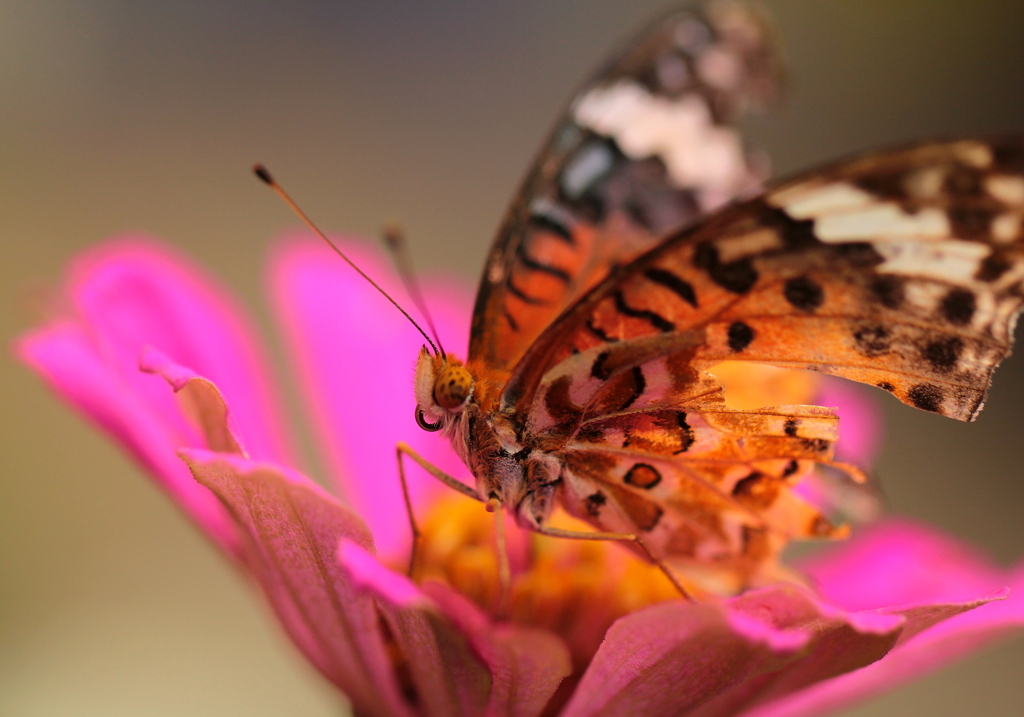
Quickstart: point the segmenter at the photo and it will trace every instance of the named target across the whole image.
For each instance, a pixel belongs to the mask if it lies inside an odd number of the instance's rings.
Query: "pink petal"
[[[870,697],[892,689],[973,651],[996,638],[1007,636],[1009,628],[1020,628],[1024,623],[1024,616],[1019,606],[1007,610],[1007,602],[986,604],[989,597],[957,606],[938,606],[930,618],[945,618],[953,611],[974,610],[959,615],[908,639],[905,644],[900,644],[884,658],[862,669],[843,675],[744,713],[745,717],[807,717],[829,713],[841,708],[849,707]],[[1015,589],[1024,591],[1024,580]]]
[[[233,453],[249,457],[241,445],[233,416],[219,390],[214,384],[186,367],[177,364],[152,347],[145,347],[139,362],[140,371],[161,375],[178,395],[183,410],[191,419],[203,437],[205,447],[213,451]]]
[[[811,639],[813,634],[802,630],[781,630],[753,616],[717,605],[673,601],[658,604],[626,616],[613,625],[563,712],[561,717],[579,717],[623,715],[667,716],[687,714],[728,688],[748,680],[761,673],[779,668],[795,658]]]
[[[99,354],[91,338],[82,326],[68,322],[56,322],[21,337],[14,348],[20,358],[38,372],[56,393],[114,438],[144,467],[152,473],[160,485],[214,542],[235,558],[241,558],[239,536],[226,510],[207,489],[196,483],[175,452],[184,441],[145,398],[135,391],[124,376],[113,369]],[[159,386],[168,396],[172,392],[165,386]],[[190,440],[198,442],[198,434]]]
[[[376,595],[395,607],[419,609],[428,609],[432,607],[431,603],[411,580],[383,566],[372,554],[353,542],[343,539],[339,548],[339,562],[350,575],[353,583],[359,587],[371,590]]]
[[[414,422],[413,371],[423,339],[387,300],[321,243],[297,239],[283,243],[271,259],[272,300],[288,341],[304,394],[317,421],[316,432],[342,494],[369,523],[382,554],[396,556],[408,549],[409,535],[396,467],[395,444],[403,439],[435,465],[458,477],[468,477],[468,472],[441,436],[424,433]],[[423,290],[447,350],[465,351],[471,300],[460,279],[424,280]],[[411,308],[405,292],[382,256],[365,245],[347,241],[342,244],[351,258],[399,302]],[[438,487],[437,481],[411,465],[407,473],[415,503]]]
[[[199,267],[162,245],[147,239],[130,238],[108,242],[79,256],[70,268],[69,294],[78,316],[94,342],[99,356],[163,416],[176,414],[173,399],[158,380],[138,374],[138,360],[144,346],[151,346],[215,383],[232,406],[247,449],[255,458],[291,463],[279,407],[272,394],[264,355],[247,315],[221,287]]]
[[[401,658],[402,668],[407,675],[406,694],[413,694],[418,713],[433,717],[456,717],[483,714],[491,682],[487,667],[472,650],[465,636],[446,619],[435,602],[426,596],[415,584],[380,564],[371,554],[350,542],[342,541],[339,556],[340,562],[356,585],[368,590],[379,599],[378,604]]]
[[[189,448],[181,452],[195,478],[218,497],[231,514],[244,541],[245,559],[289,635],[313,664],[350,698],[356,713],[370,715],[411,715],[402,698],[379,626],[377,610],[371,597],[356,585],[337,561],[337,548],[343,538],[370,551],[373,541],[364,523],[330,495],[302,475],[268,463],[256,463],[234,455]]]
[[[688,715],[688,717],[726,717],[747,710],[758,713],[752,706],[781,701],[814,685],[825,685],[838,676],[852,673],[883,658],[905,640],[935,624],[982,605],[991,598],[955,605],[936,605],[848,614],[819,602],[808,592],[796,586],[779,586],[753,592],[730,601],[731,609],[747,612],[769,622],[777,629],[810,629],[814,634],[802,654],[779,669],[756,676],[727,690]]]
[[[439,583],[427,583],[423,590],[438,604],[450,622],[468,637],[471,646],[487,665],[491,673],[492,685],[485,713],[490,717],[533,717],[541,712],[561,682],[572,670],[571,658],[567,647],[558,637],[546,631],[504,623],[495,625],[467,598]]]
[[[71,266],[66,290],[70,313],[20,337],[14,348],[20,358],[37,371],[56,393],[109,434],[146,468],[204,531],[231,554],[239,557],[238,536],[224,509],[208,491],[193,480],[174,452],[178,447],[205,445],[201,434],[181,410],[173,394],[159,378],[139,371],[139,358],[145,346],[156,346],[166,356],[162,370],[185,366],[217,384],[235,410],[236,434],[245,434],[246,444],[257,458],[286,459],[285,443],[261,358],[246,316],[220,288],[189,262],[150,240],[125,239],[106,243],[80,256]]]
[[[831,546],[798,565],[800,571],[811,578],[819,594],[826,600],[847,610],[854,611],[906,604],[968,601],[1008,585],[1008,577],[973,548],[924,526],[905,519],[888,519],[857,531],[851,540]]]
[[[792,717],[824,714],[888,690],[920,676],[1024,626],[1024,565],[1011,574],[1004,574],[967,546],[906,520],[879,524],[855,536],[849,543],[833,549],[807,563],[806,569],[816,578],[823,593],[835,603],[864,608],[893,603],[909,603],[905,607],[885,608],[879,611],[904,614],[909,623],[892,653],[868,667],[811,687],[744,714],[753,717]],[[981,598],[964,598],[972,592],[978,596],[1008,583],[1012,591],[997,590]]]
[[[343,540],[339,557],[354,582],[371,591],[385,603],[382,608],[396,642],[401,649],[422,713],[435,717],[482,715],[532,717],[540,713],[561,681],[572,669],[567,647],[557,637],[544,631],[509,625],[496,625],[473,604],[444,585],[429,582],[422,590],[406,578],[387,569],[366,551]]]

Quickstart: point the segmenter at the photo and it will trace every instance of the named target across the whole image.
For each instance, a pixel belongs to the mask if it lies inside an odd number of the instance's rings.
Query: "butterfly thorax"
[[[417,419],[423,429],[443,432],[476,479],[476,490],[483,499],[496,498],[514,513],[523,527],[534,528],[545,523],[552,510],[559,473],[558,462],[545,451],[536,450],[521,439],[522,429],[496,408],[500,391],[506,377],[481,366],[467,365],[450,356],[434,356],[424,350],[420,355],[416,375]]]

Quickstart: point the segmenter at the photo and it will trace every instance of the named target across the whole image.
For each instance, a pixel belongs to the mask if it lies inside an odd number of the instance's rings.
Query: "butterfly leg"
[[[432,464],[417,453],[407,444],[400,441],[396,446],[396,455],[401,486],[412,535],[412,543],[407,574],[411,577],[416,563],[419,539],[421,534],[416,521],[405,474],[403,456],[407,456],[419,465],[432,476],[451,488],[473,499],[483,502],[483,498],[472,488],[444,472]]]
[[[511,571],[506,543],[503,511],[501,502],[495,497],[490,497],[485,505],[486,510],[495,514],[495,537],[498,561],[500,590],[500,600],[498,610],[500,616],[506,616],[510,600],[511,586]]]
[[[568,530],[546,526],[538,526],[535,531],[546,536],[570,539],[591,540],[613,540],[632,541],[641,547],[648,557],[659,569],[684,598],[692,602],[694,598],[682,584],[666,563],[655,555],[639,535],[626,533],[617,533],[593,531],[578,531]]]

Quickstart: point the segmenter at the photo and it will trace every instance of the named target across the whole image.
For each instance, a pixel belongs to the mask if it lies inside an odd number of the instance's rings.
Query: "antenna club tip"
[[[258,163],[253,166],[253,173],[261,180],[268,185],[273,186],[275,182],[272,176],[266,168],[266,167]]]
[[[384,223],[381,230],[383,238],[386,243],[392,251],[399,249],[404,243],[404,234],[400,223],[396,221],[392,220]]]

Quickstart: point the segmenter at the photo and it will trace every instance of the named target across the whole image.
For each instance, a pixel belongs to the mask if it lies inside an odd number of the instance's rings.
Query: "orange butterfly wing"
[[[485,265],[474,310],[469,359],[499,371],[510,370],[540,333],[572,302],[605,275],[611,265],[622,263],[653,245],[665,233],[691,223],[707,211],[737,197],[756,194],[766,161],[747,151],[733,123],[751,106],[763,105],[779,93],[779,66],[765,22],[750,9],[739,4],[713,3],[704,9],[676,11],[644,31],[577,93],[534,164],[500,228]]]
[[[785,182],[759,198],[718,212],[703,223],[677,233],[608,277],[576,302],[537,339],[514,370],[501,396],[500,411],[517,419],[529,443],[556,456],[564,466],[561,499],[567,510],[608,531],[638,530],[659,555],[711,575],[727,590],[774,576],[774,557],[790,537],[835,534],[831,525],[791,489],[814,463],[830,463],[838,419],[831,410],[805,406],[783,406],[752,411],[727,410],[717,381],[703,370],[727,359],[812,369],[880,386],[913,406],[967,421],[981,408],[995,366],[1008,353],[1024,281],[1024,141],[1013,139],[929,143],[855,159]]]

